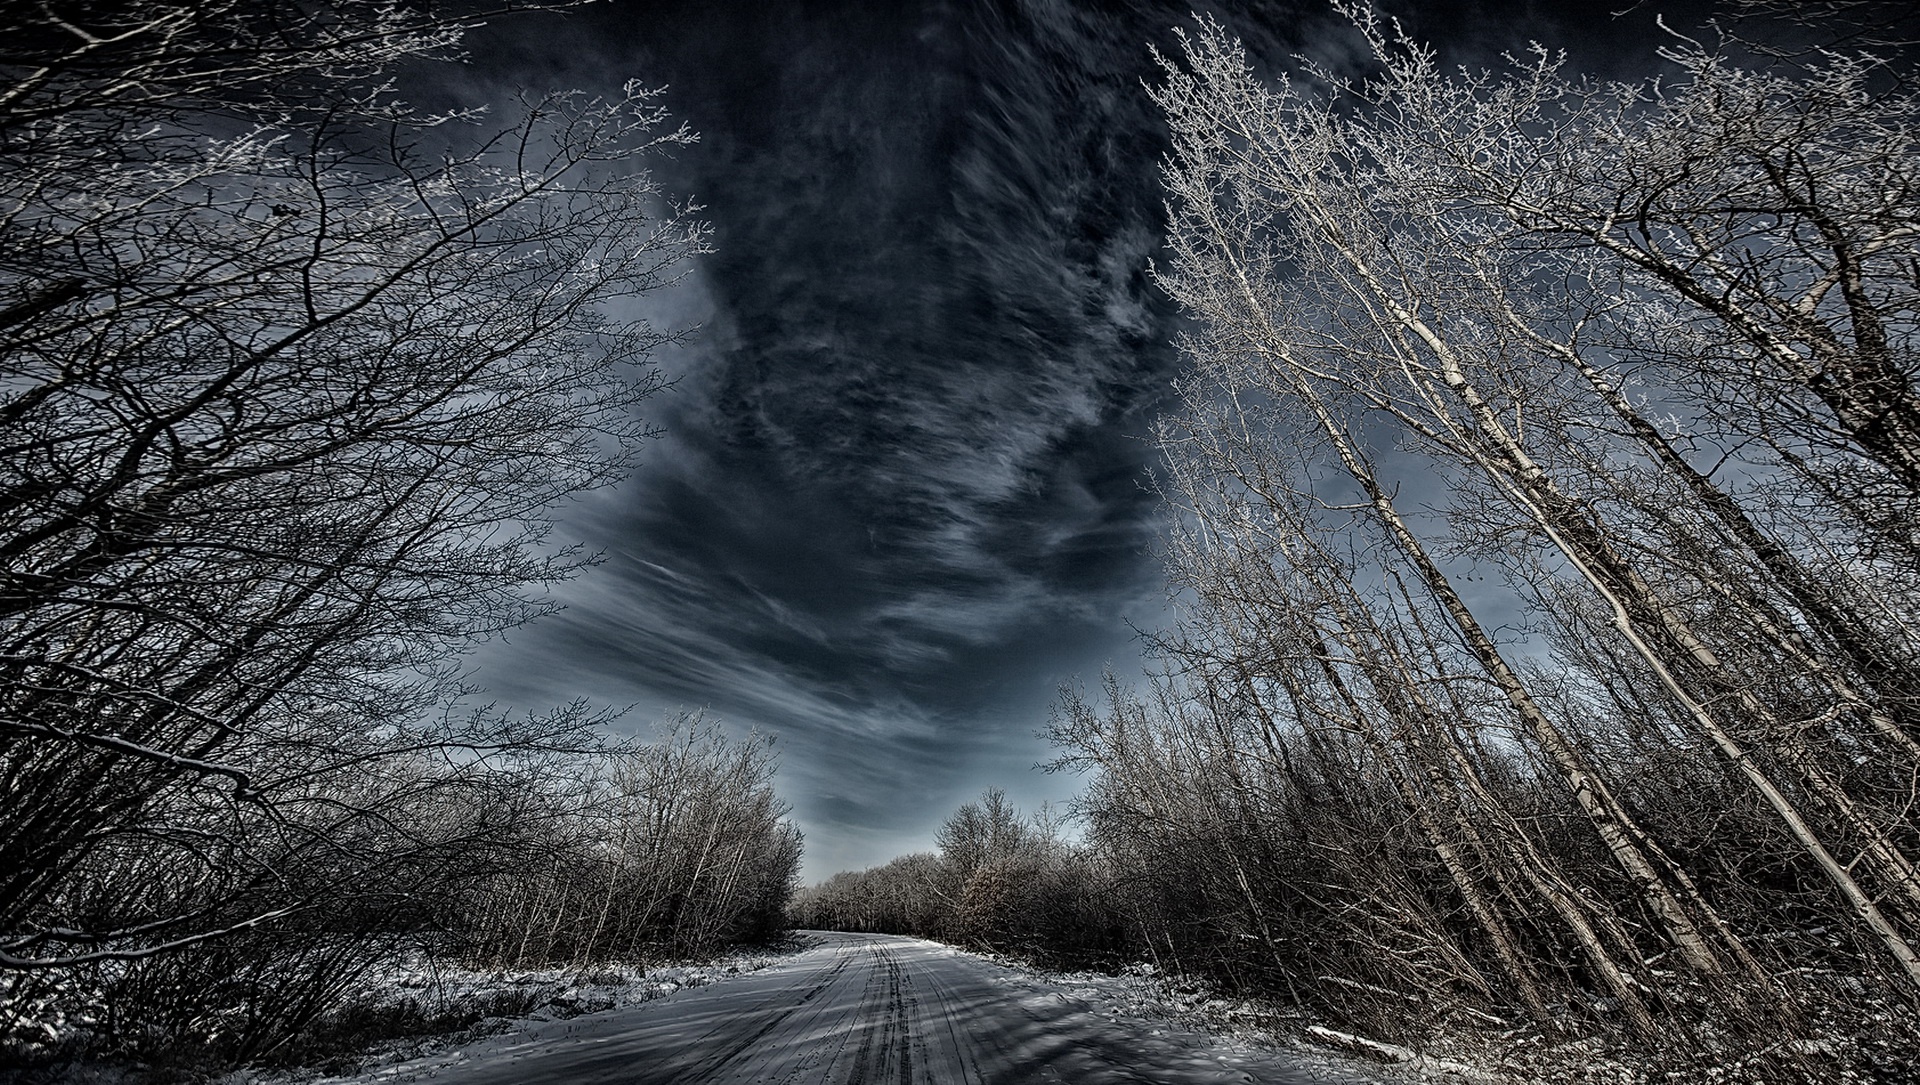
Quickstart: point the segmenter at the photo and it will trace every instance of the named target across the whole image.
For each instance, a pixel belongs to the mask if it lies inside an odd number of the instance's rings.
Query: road
[[[1232,1045],[1154,1018],[1129,1020],[1102,1013],[1067,990],[935,943],[900,937],[813,932],[813,946],[772,966],[660,1000],[542,1025],[524,1034],[494,1038],[431,1066],[393,1067],[375,1077],[386,1082],[427,1079],[460,1085],[776,1085],[931,1085],[1061,1083],[1072,1085],[1343,1082],[1358,1085],[1368,1080],[1323,1061],[1312,1064]]]

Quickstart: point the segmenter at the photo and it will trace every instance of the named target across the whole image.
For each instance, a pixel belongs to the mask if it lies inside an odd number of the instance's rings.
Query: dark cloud
[[[697,196],[717,228],[719,250],[686,293],[660,300],[662,320],[704,319],[694,345],[665,360],[684,380],[658,407],[671,432],[635,479],[578,507],[566,526],[607,553],[608,562],[565,590],[569,611],[476,654],[482,677],[504,700],[532,706],[579,695],[637,705],[636,720],[687,705],[780,735],[784,787],[809,835],[809,872],[817,875],[925,845],[942,814],[979,787],[1001,783],[1029,802],[1072,785],[1026,771],[1047,753],[1035,736],[1057,683],[1135,657],[1126,618],[1151,626],[1159,617],[1159,574],[1149,553],[1159,513],[1143,485],[1151,452],[1142,439],[1174,372],[1172,313],[1144,276],[1160,234],[1160,127],[1141,86],[1155,74],[1146,46],[1188,19],[1190,3],[908,3],[685,0],[590,7],[568,20],[511,24],[479,40],[475,69],[506,80],[605,88],[631,76],[672,85],[668,102],[703,138],[660,170],[672,189]],[[1281,59],[1330,24],[1281,2],[1215,5],[1263,54]],[[1469,41],[1490,23],[1487,4],[1414,5],[1418,29]],[[1546,14],[1509,3],[1505,28],[1546,26]]]

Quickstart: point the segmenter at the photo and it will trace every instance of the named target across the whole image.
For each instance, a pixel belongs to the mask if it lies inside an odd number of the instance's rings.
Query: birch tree
[[[1598,85],[1566,75],[1561,60],[1540,51],[1500,72],[1442,72],[1430,53],[1364,12],[1351,12],[1376,68],[1362,81],[1308,68],[1297,82],[1263,82],[1222,27],[1205,23],[1156,93],[1175,134],[1167,169],[1173,260],[1161,279],[1201,325],[1192,352],[1230,433],[1311,446],[1302,466],[1345,477],[1330,493],[1390,544],[1381,569],[1409,580],[1504,698],[1682,957],[1700,972],[1754,971],[1739,935],[1615,794],[1609,768],[1578,747],[1515,659],[1535,649],[1494,633],[1485,592],[1462,590],[1467,554],[1500,570],[1540,619],[1611,639],[1686,730],[1752,791],[1832,893],[1837,912],[1871,933],[1906,979],[1917,984],[1914,823],[1903,800],[1920,770],[1912,728],[1915,433],[1911,324],[1915,300],[1912,100],[1871,90],[1872,59],[1837,56],[1791,71],[1751,70],[1679,37],[1662,55],[1675,74],[1662,82]],[[1259,487],[1279,458],[1249,454],[1204,465],[1188,493]],[[1404,485],[1449,507],[1448,521],[1409,511]],[[1260,402],[1286,403],[1292,432],[1256,420]],[[1541,609],[1566,588],[1591,606]],[[1231,528],[1194,503],[1207,531]],[[1171,444],[1177,474],[1189,448]]]

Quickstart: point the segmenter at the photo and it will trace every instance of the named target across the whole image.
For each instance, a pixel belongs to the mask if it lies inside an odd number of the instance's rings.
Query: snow
[[[1358,1062],[1307,1049],[1279,1050],[1248,1036],[1220,1035],[1198,1027],[1194,1012],[1226,1013],[1235,1007],[1186,985],[1167,983],[1147,965],[1113,977],[1094,973],[1046,976],[933,942],[900,937],[812,932],[800,952],[699,968],[663,969],[605,984],[533,973],[476,977],[474,983],[563,983],[539,1014],[498,1025],[492,1036],[472,1032],[429,1049],[388,1051],[351,1075],[321,1079],[315,1085],[393,1085],[430,1079],[477,1085],[559,1080],[578,1085],[669,1083],[863,1083],[1068,1082],[1085,1085],[1148,1080],[1169,1085],[1232,1083],[1360,1083],[1382,1079]]]

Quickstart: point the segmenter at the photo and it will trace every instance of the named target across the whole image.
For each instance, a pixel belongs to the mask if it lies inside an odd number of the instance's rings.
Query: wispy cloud
[[[1024,772],[1048,753],[1036,736],[1057,683],[1133,654],[1125,618],[1156,619],[1155,506],[1141,483],[1150,453],[1141,437],[1173,370],[1168,305],[1148,287],[1143,269],[1159,238],[1158,123],[1138,83],[1149,72],[1145,40],[1186,17],[1183,5],[846,5],[843,10],[663,4],[652,13],[643,57],[704,140],[672,167],[671,182],[706,203],[721,245],[684,310],[709,316],[702,338],[673,364],[687,373],[662,414],[671,431],[633,481],[580,507],[567,526],[608,553],[608,562],[562,592],[568,611],[476,655],[485,677],[506,699],[530,705],[577,694],[636,706],[635,721],[683,705],[780,734],[784,789],[810,836],[809,872],[881,860],[902,846],[924,846],[942,814],[984,785],[1004,784],[1029,801],[1070,792],[1074,782]]]

